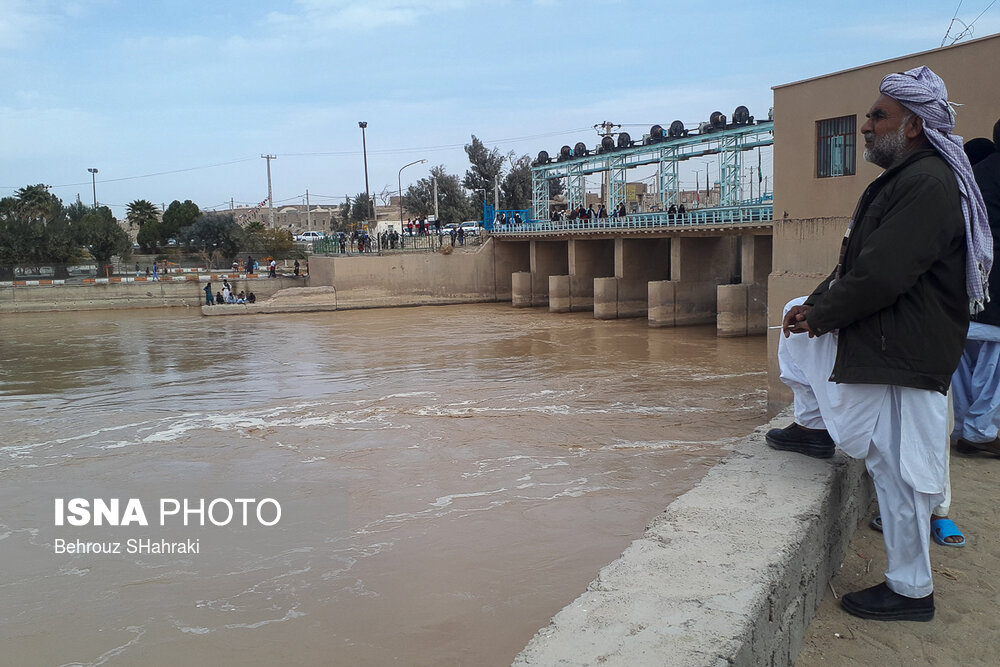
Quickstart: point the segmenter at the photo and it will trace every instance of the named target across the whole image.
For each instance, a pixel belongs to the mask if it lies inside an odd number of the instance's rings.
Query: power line
[[[961,32],[952,40],[951,45],[955,44],[963,38],[973,33],[973,28],[976,23],[998,0],[992,0],[982,12],[970,23],[966,24],[960,20],[953,18],[952,23],[953,23],[957,20],[965,26],[962,32]],[[949,33],[952,26],[949,26]],[[947,39],[947,32],[944,38]],[[944,46],[944,41],[943,39],[942,46]]]
[[[152,173],[148,174],[108,179],[103,179],[99,182],[104,183],[108,183],[125,181],[179,173],[230,165],[248,161],[256,158],[244,158],[226,162],[179,169]],[[87,185],[87,182],[80,182],[50,186],[54,188],[73,187]]]
[[[963,0],[959,0],[958,6],[957,6],[954,14],[951,20],[944,36],[942,40],[941,45],[943,47],[948,38],[950,32],[957,18],[957,15],[961,7]]]

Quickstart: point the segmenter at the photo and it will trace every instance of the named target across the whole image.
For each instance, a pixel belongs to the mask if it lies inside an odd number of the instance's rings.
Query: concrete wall
[[[198,307],[205,303],[204,286],[206,282],[197,280],[159,281],[133,283],[82,284],[0,287],[0,312],[32,312],[62,310],[93,310],[173,307]],[[268,298],[280,289],[305,285],[305,279],[280,278],[231,279],[230,283],[237,291],[244,290],[253,291],[259,301]],[[222,280],[212,280],[213,289],[216,293],[222,289]]]
[[[354,256],[313,256],[310,260],[310,286],[333,286],[337,289],[338,303],[345,307],[377,307],[420,304],[476,302],[506,300],[512,297],[512,273],[528,268],[528,243],[497,244],[493,238],[473,251],[458,251],[450,254],[436,253],[402,253],[383,256],[374,255]]]
[[[781,415],[743,441],[695,487],[672,503],[616,561],[602,569],[587,591],[563,609],[531,641],[515,660],[514,666],[715,667],[752,667],[793,665],[805,631],[825,593],[829,578],[841,564],[846,546],[873,494],[863,464],[839,454],[827,462],[769,449],[762,439],[767,429],[787,424],[789,415]]]

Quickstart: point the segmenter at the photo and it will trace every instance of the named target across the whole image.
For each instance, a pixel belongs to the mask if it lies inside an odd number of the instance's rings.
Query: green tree
[[[474,135],[472,135],[472,142],[464,147],[472,167],[466,173],[462,183],[466,188],[473,191],[473,200],[478,210],[482,211],[484,194],[493,192],[496,178],[501,174],[504,156],[496,149],[487,149],[483,143]]]
[[[210,253],[217,248],[226,256],[233,257],[237,254],[244,240],[244,232],[235,221],[233,215],[228,213],[207,213],[202,215],[191,225],[181,230],[180,234],[184,243],[192,250]]]
[[[446,173],[444,166],[440,165],[430,169],[431,176],[420,179],[408,188],[403,196],[403,205],[406,210],[418,216],[431,216],[434,212],[433,178],[437,178],[438,190],[438,209],[441,223],[458,222],[474,218],[474,207],[465,193],[457,176]]]
[[[352,200],[350,214],[350,220],[355,223],[373,219],[372,210],[372,203],[367,193],[358,193]]]
[[[160,240],[166,240],[172,238],[177,239],[181,229],[191,226],[201,214],[200,209],[190,200],[186,200],[182,203],[175,199],[163,213],[160,226]]]
[[[76,227],[77,241],[88,249],[96,262],[100,265],[110,264],[113,256],[117,255],[126,260],[131,255],[131,244],[128,235],[115,219],[110,209],[105,206],[100,206],[85,215]]]
[[[240,248],[246,244],[248,233],[237,224],[232,214],[226,213],[208,213],[202,215],[190,226],[183,229],[179,232],[186,246],[201,257],[210,268],[214,268],[215,260],[225,258],[231,259],[237,255]]]
[[[523,155],[519,158],[512,161],[512,167],[501,183],[501,206],[506,209],[530,209],[532,202],[532,187],[531,160],[527,155]]]
[[[128,204],[127,209],[127,219],[130,227],[136,226],[141,229],[145,224],[159,221],[159,212],[156,206],[152,203],[146,200],[138,199]]]
[[[4,275],[12,275],[14,265],[25,265],[38,267],[46,263],[54,263],[57,277],[67,277],[66,263],[77,259],[80,255],[80,248],[61,201],[58,197],[50,193],[44,184],[21,187],[14,196],[0,200],[0,262],[6,267]]]
[[[283,258],[288,256],[295,251],[295,244],[293,236],[290,230],[278,228],[267,228],[261,233],[260,238],[261,250],[265,255],[277,258]]]
[[[548,183],[549,198],[553,199],[565,192],[565,187],[562,178],[549,178]]]
[[[76,201],[72,204],[66,207],[66,215],[70,223],[79,223],[93,208],[84,204],[83,204],[78,195]]]
[[[136,241],[140,246],[144,254],[151,254],[155,252],[159,244],[165,239],[161,229],[161,223],[158,221],[152,221],[144,224],[139,230],[136,237]]]
[[[270,228],[258,223],[251,223],[244,231],[245,235],[241,247],[256,255],[270,256],[277,258],[290,256],[296,252],[294,238],[290,230],[285,228]]]
[[[351,221],[352,205],[350,196],[345,196],[345,200],[343,204],[341,204],[339,210],[340,214],[339,227],[340,230],[344,230],[348,229]],[[331,225],[331,229],[338,229],[332,225]]]

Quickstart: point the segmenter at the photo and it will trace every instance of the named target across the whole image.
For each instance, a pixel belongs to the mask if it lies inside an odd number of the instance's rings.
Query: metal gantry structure
[[[565,179],[566,202],[570,211],[585,205],[585,179],[587,175],[606,172],[608,200],[608,208],[612,210],[625,201],[628,169],[649,165],[657,165],[657,189],[662,213],[653,215],[663,215],[672,204],[680,204],[679,165],[686,160],[720,154],[720,200],[718,208],[770,208],[771,204],[762,197],[755,202],[741,201],[740,178],[744,152],[773,144],[773,120],[755,122],[752,118],[747,122],[716,128],[703,127],[697,134],[684,131],[681,136],[666,136],[645,140],[639,145],[610,149],[603,146],[584,155],[567,157],[564,150],[559,159],[539,160],[532,166],[532,221],[548,221],[550,216],[549,181],[554,178]],[[758,220],[770,218],[770,211],[754,211],[752,217]]]

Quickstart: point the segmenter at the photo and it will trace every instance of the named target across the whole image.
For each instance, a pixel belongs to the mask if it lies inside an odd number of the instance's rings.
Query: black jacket
[[[815,290],[805,303],[812,306],[806,321],[818,336],[839,328],[837,354],[830,380],[838,383],[885,384],[946,392],[964,347],[969,318],[968,298],[965,287],[965,255],[964,221],[956,178],[947,163],[930,147],[911,152],[888,169],[867,187],[854,212],[853,225],[842,243],[839,279],[837,270]]]
[[[974,167],[974,174],[983,196],[986,206],[993,238],[994,248],[994,263],[989,278],[990,301],[982,312],[972,318],[984,324],[1000,326],[1000,257],[998,251],[1000,247],[1000,150],[985,158]]]

